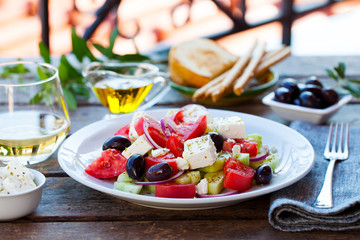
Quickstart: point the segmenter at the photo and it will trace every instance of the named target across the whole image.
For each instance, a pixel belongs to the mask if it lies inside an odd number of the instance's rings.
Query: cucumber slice
[[[174,180],[175,183],[182,184],[187,184],[192,183],[190,184],[195,184],[195,185],[199,183],[201,179],[200,171],[191,171],[182,175],[178,178]]]
[[[144,189],[145,189],[152,193],[155,193],[155,185],[144,185]],[[145,181],[148,182],[149,182],[149,180],[145,178]]]
[[[224,188],[223,181],[224,183],[224,175],[223,171],[220,171],[216,172],[206,173],[204,177],[207,179],[208,183],[208,194],[214,195],[217,194],[221,193],[221,192]]]
[[[219,154],[216,159],[216,160],[212,165],[198,169],[202,172],[216,172],[223,169],[224,164],[227,158],[229,158],[229,154]]]
[[[121,191],[132,193],[139,194],[142,189],[142,185],[137,185],[133,183],[127,182],[115,182],[114,184],[114,188]]]
[[[117,179],[117,182],[132,182],[132,180],[128,175],[126,171],[125,171],[119,175]]]

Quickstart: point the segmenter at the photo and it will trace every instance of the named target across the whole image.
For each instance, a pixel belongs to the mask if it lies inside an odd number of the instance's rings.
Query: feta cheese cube
[[[197,194],[208,194],[208,182],[206,178],[203,178],[196,186],[196,190]]]
[[[241,147],[238,145],[234,145],[232,149],[232,152],[235,157],[239,156],[241,152]]]
[[[216,150],[215,144],[214,143],[209,135],[205,135],[200,137],[192,139],[185,141],[184,146],[183,158],[187,160],[189,162],[190,168],[191,169],[195,169],[212,165],[216,160],[217,155]]]
[[[215,118],[214,121],[215,125],[216,123],[216,128],[219,134],[223,136],[225,138],[244,138],[246,137],[245,128],[245,124],[240,117],[234,116],[235,117],[221,118]]]
[[[179,157],[176,158],[177,168],[180,170],[185,170],[189,169],[189,164],[187,160],[183,158]]]
[[[147,140],[145,136],[146,135],[142,135],[136,139],[129,147],[125,149],[122,153],[123,156],[128,159],[131,156],[135,154],[145,155],[143,154],[145,154],[153,148],[153,147]]]
[[[159,149],[155,149],[151,151],[151,155],[156,158],[157,157],[162,156],[168,153],[170,150],[166,148],[161,148]]]

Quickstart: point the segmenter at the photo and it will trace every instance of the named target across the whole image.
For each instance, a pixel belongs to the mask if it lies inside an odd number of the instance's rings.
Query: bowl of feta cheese
[[[17,161],[12,161],[4,167],[0,167],[0,221],[11,221],[25,216],[35,211],[41,201],[42,193],[42,189],[46,180],[45,176],[41,173],[35,170],[27,168],[21,163]]]

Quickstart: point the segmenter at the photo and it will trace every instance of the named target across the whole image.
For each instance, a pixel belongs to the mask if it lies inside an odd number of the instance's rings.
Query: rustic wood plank
[[[325,240],[332,239],[358,239],[358,231],[332,232],[317,231],[292,233],[282,232],[270,227],[266,219],[256,220],[205,220],[199,221],[195,220],[177,221],[143,221],[135,218],[133,221],[109,222],[73,222],[29,223],[4,223],[0,225],[1,239],[5,240],[18,239],[75,239],[79,240],[98,239],[160,239],[164,240],[187,239],[191,240],[204,239],[244,239],[249,240],[253,239],[257,240],[268,239],[286,240],[290,239],[294,240],[313,239]]]
[[[87,187],[68,177],[63,178],[49,177],[47,180],[43,193],[43,197],[39,206],[34,213],[24,218],[16,221],[21,222],[27,221],[41,222],[56,221],[54,222],[73,221],[131,221],[135,220],[152,221],[158,220],[161,221],[184,220],[199,220],[220,219],[224,220],[239,219],[266,219],[269,206],[269,196],[267,195],[248,201],[243,202],[230,206],[216,209],[202,210],[183,210],[185,211],[165,210],[145,207],[133,204]]]

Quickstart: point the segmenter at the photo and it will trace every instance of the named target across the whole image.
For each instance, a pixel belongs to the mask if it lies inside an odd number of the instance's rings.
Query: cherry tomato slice
[[[167,139],[163,133],[162,131],[161,131],[157,128],[150,126],[149,125],[148,132],[150,136],[160,147],[164,148],[166,147]]]
[[[198,137],[202,136],[205,132],[207,127],[207,120],[206,115],[201,115],[195,123],[189,123],[178,125],[176,132],[179,136],[181,136],[184,141]]]
[[[135,130],[139,136],[140,136],[144,134],[144,130],[143,125],[145,118],[141,117],[135,124],[134,126]]]
[[[118,130],[116,131],[114,135],[119,135],[127,137],[129,140],[129,132],[130,124],[128,124]]]
[[[160,184],[155,186],[155,197],[175,198],[194,198],[196,195],[196,189],[195,184],[175,184],[170,183],[166,184]]]
[[[101,156],[92,162],[85,170],[85,172],[92,176],[96,178],[111,178],[116,177],[126,170],[126,164],[127,160],[121,153],[121,152],[115,149],[108,149],[104,151],[103,151]]]
[[[182,110],[179,110],[179,111],[171,115],[170,114],[170,119],[171,119],[177,124],[183,123],[184,121],[184,115]]]
[[[175,156],[176,157],[182,157],[182,156],[184,149],[184,142],[181,138],[181,137],[176,134],[172,133],[168,139],[167,141],[166,148],[170,149],[170,150]]]

